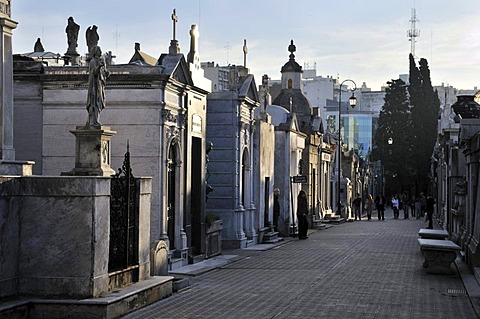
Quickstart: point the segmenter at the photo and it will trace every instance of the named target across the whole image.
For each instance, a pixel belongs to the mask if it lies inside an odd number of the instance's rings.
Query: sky
[[[415,55],[428,61],[433,85],[448,85],[460,89],[473,89],[480,84],[480,24],[475,9],[478,5],[478,0],[408,0],[398,1],[376,0],[299,0],[295,1],[279,0],[88,0],[77,1],[53,0],[47,1],[12,0],[11,18],[19,24],[13,33],[13,53],[32,52],[36,39],[40,38],[46,51],[64,54],[67,49],[66,28],[68,17],[72,16],[80,28],[78,47],[79,53],[86,53],[85,30],[92,25],[97,25],[100,38],[99,44],[103,52],[112,51],[116,57],[115,64],[127,63],[133,55],[135,42],[139,42],[143,51],[155,57],[167,52],[173,33],[172,13],[174,8],[178,17],[177,38],[182,53],[187,55],[190,47],[189,31],[192,24],[197,24],[200,32],[199,45],[200,60],[221,64],[243,65],[243,43],[246,38],[248,48],[247,65],[257,84],[261,84],[261,76],[267,74],[273,81],[281,78],[280,69],[289,59],[288,47],[292,39],[296,46],[295,59],[304,68],[315,68],[318,76],[332,76],[341,80],[352,79],[360,87],[364,81],[372,90],[379,90],[386,82],[408,73],[409,63],[408,56],[412,47],[406,33],[411,27],[412,8],[415,8],[418,21],[416,26],[420,33],[415,45]]]

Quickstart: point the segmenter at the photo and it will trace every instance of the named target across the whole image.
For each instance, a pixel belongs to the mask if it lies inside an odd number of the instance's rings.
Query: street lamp
[[[338,129],[338,158],[337,162],[338,166],[337,194],[337,214],[341,216],[341,197],[340,193],[341,189],[341,136],[341,103],[342,85],[346,82],[350,82],[353,84],[353,88],[351,90],[352,94],[349,100],[349,104],[353,109],[356,105],[357,100],[353,92],[357,89],[356,84],[353,80],[347,79],[340,83],[339,91],[338,120],[338,124],[339,122]]]

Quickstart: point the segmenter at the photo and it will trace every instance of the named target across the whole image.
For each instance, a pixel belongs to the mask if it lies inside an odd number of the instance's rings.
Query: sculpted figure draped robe
[[[94,46],[90,52],[91,56],[89,64],[89,80],[87,104],[88,117],[87,126],[101,126],[99,119],[100,112],[105,108],[105,90],[106,80],[110,73],[110,72],[106,70],[105,62],[100,46]]]

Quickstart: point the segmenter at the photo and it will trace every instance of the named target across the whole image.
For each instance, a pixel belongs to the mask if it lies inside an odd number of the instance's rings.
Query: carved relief
[[[165,128],[165,135],[167,140],[174,139],[174,138],[178,138],[179,134],[179,129],[177,127],[173,126],[169,126]]]
[[[188,115],[185,113],[184,112],[181,116],[181,124],[184,129],[187,125],[188,119]]]
[[[250,134],[249,133],[249,125],[245,123],[243,123],[242,127],[243,133],[244,145],[249,145]]]
[[[177,121],[177,115],[173,114],[171,110],[163,110],[162,113],[162,117],[164,122],[171,122],[176,123]]]
[[[106,141],[102,142],[102,150],[101,148],[102,155],[102,159],[104,164],[110,165],[110,155],[109,157],[110,152],[109,141]]]

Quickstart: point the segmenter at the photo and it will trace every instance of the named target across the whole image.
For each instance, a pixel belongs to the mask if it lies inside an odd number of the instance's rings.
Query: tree
[[[419,59],[419,68],[417,68],[413,57],[410,53],[410,71],[409,78],[410,82],[408,89],[410,96],[411,112],[411,116],[413,127],[413,138],[412,142],[413,146],[412,157],[415,163],[412,175],[416,176],[417,193],[420,191],[427,192],[430,176],[429,177],[432,153],[434,148],[437,134],[437,127],[440,104],[438,94],[434,91],[431,82],[427,59]]]
[[[409,99],[407,92],[407,87],[404,81],[399,79],[389,81],[384,100],[385,102],[379,116],[378,123],[374,138],[374,146],[371,154],[372,160],[381,160],[384,174],[388,191],[394,193],[401,192],[403,186],[409,184],[410,178],[409,173],[413,166],[410,155],[412,151],[412,128]],[[389,139],[394,142],[391,145]]]

